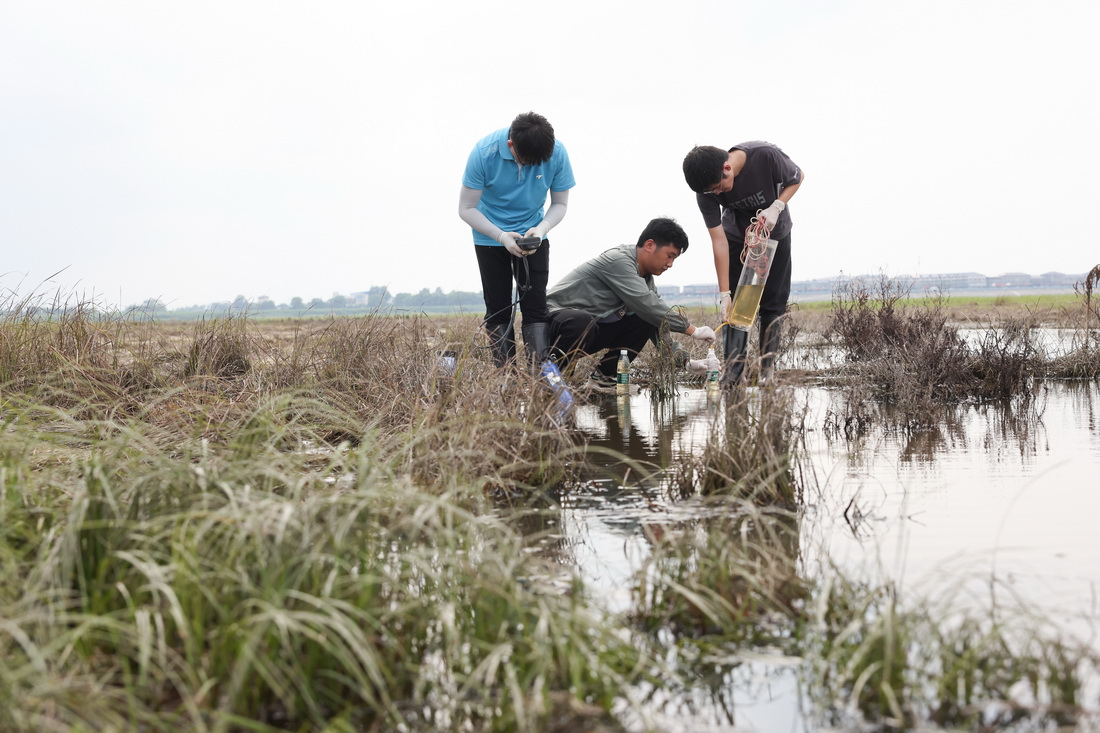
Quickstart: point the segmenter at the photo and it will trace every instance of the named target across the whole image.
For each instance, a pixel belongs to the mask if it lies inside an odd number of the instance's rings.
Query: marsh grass
[[[810,578],[800,568],[798,526],[813,479],[800,468],[806,411],[781,384],[726,394],[700,455],[662,455],[675,497],[702,505],[708,519],[674,521],[648,531],[654,549],[634,588],[636,608],[626,620],[609,614],[571,569],[557,568],[547,583],[547,558],[532,546],[555,526],[552,518],[520,519],[536,505],[545,513],[591,455],[583,439],[557,419],[550,392],[523,368],[496,369],[478,344],[478,319],[411,316],[254,323],[242,315],[182,325],[128,319],[90,305],[7,303],[0,327],[0,731],[119,730],[618,730],[612,711],[628,691],[662,686],[662,675],[699,676],[701,669],[669,669],[663,661],[667,640],[693,645],[705,660],[767,645],[798,657],[826,716],[858,715],[867,720],[971,725],[991,697],[1007,700],[1000,719],[1069,720],[1081,710],[1083,681],[1097,666],[1091,651],[1050,634],[1029,615],[965,614],[949,604],[902,605],[889,586]],[[1014,343],[993,340],[986,361],[1002,360],[984,390],[994,393],[1031,368]],[[637,367],[660,391],[682,379],[647,348]],[[442,373],[436,354],[445,346],[458,354],[455,374]],[[849,313],[852,324],[877,315],[869,303]],[[814,338],[809,314],[790,338]],[[660,467],[637,465],[648,481]]]
[[[674,494],[683,497],[695,495],[735,497],[762,506],[774,506],[793,509],[799,505],[803,483],[796,474],[797,444],[806,412],[794,403],[791,391],[780,388],[768,387],[725,391],[711,413],[712,428],[699,452],[680,452],[669,468],[669,484]]]
[[[867,399],[900,404],[914,418],[941,404],[989,400],[1030,400],[1034,378],[1042,374],[1042,357],[1033,339],[1034,319],[1010,318],[986,330],[976,345],[969,344],[950,321],[943,300],[933,298],[916,307],[907,302],[908,290],[884,276],[872,285],[856,280],[846,282],[834,295],[832,320],[827,336],[843,351],[847,363],[843,370],[853,385],[849,401],[854,406]]]
[[[86,307],[49,313],[15,307],[0,324],[5,430],[0,465],[0,569],[5,574],[0,597],[0,728],[7,730],[152,730],[414,729],[542,730],[551,718],[567,730],[582,717],[603,719],[620,689],[642,673],[635,652],[578,587],[566,596],[533,591],[527,579],[538,574],[519,534],[493,517],[488,498],[518,497],[560,482],[584,446],[551,417],[540,383],[518,369],[496,370],[473,349],[461,351],[455,375],[441,375],[436,357],[441,329],[427,319],[383,317],[292,325],[282,332],[260,331],[244,317],[201,321],[185,328],[124,320]],[[446,338],[472,341],[477,320],[448,327]]]
[[[688,638],[720,637],[724,643],[768,646],[789,635],[801,613],[806,583],[796,575],[799,536],[796,515],[774,510],[763,511],[747,503],[711,502],[717,517],[661,526],[659,533],[650,528],[648,533],[654,549],[636,576],[635,622],[651,633],[669,629]]]
[[[422,317],[374,317],[266,325],[263,331],[241,314],[180,325],[127,320],[84,303],[72,308],[60,303],[50,310],[23,300],[8,306],[0,326],[0,371],[9,378],[0,385],[0,394],[26,418],[49,422],[55,408],[73,422],[67,429],[76,432],[117,419],[136,418],[153,428],[161,445],[168,446],[198,437],[215,442],[227,442],[258,413],[256,408],[283,394],[307,395],[338,409],[329,412],[285,413],[277,417],[292,424],[307,423],[324,443],[358,442],[367,434],[387,442],[409,459],[403,467],[425,482],[476,476],[501,486],[513,480],[533,485],[561,478],[556,452],[572,450],[576,442],[552,416],[552,402],[536,381],[518,369],[497,371],[472,345],[459,351],[459,371],[451,378],[439,374],[437,354],[441,337],[470,345],[475,341],[477,319],[458,319],[444,327]]]
[[[1049,367],[1048,372],[1051,377],[1077,379],[1081,378],[1092,379],[1100,377],[1100,291],[1100,265],[1096,265],[1086,276],[1082,282],[1075,284],[1074,289],[1079,301],[1077,308],[1067,309],[1071,314],[1069,317],[1076,321],[1075,328],[1074,348],[1067,353],[1053,360]]]
[[[196,323],[193,338],[182,371],[182,377],[188,378],[200,375],[217,378],[241,377],[249,372],[252,366],[252,354],[255,350],[256,342],[250,338],[247,319],[240,316],[233,316],[223,319],[202,320]]]
[[[5,587],[23,587],[20,597],[6,594],[0,612],[0,670],[5,688],[4,730],[132,729],[267,730],[308,727],[444,729],[539,730],[564,694],[606,712],[622,687],[642,674],[636,653],[592,607],[578,585],[575,593],[545,595],[529,589],[525,579],[535,573],[520,537],[487,514],[465,508],[475,491],[426,493],[403,476],[400,458],[375,441],[328,451],[287,451],[287,439],[306,440],[310,431],[276,417],[289,411],[318,415],[332,407],[289,402],[262,408],[223,447],[200,440],[182,448],[178,458],[157,450],[136,426],[114,425],[94,449],[50,471],[29,472],[9,450],[7,464],[3,498]],[[41,438],[37,432],[20,436],[32,450]]]
[[[1044,730],[1052,726],[1073,726],[1096,718],[1086,688],[1100,671],[1100,658],[1089,645],[1051,627],[1046,613],[1017,602],[988,605],[967,592],[959,579],[928,594],[903,594],[891,584],[852,580],[835,570],[813,589],[807,624],[799,635],[799,646],[806,659],[812,694],[819,713],[827,724],[854,728],[875,720],[888,729],[912,729],[931,724],[950,729],[991,730],[995,729]],[[986,578],[987,598],[995,596],[999,581]],[[1001,588],[1002,594],[1012,598],[1010,589]]]
[[[1088,640],[1080,640],[1051,621],[1050,612],[1027,606],[998,579],[944,574],[904,593],[894,582],[854,577],[833,564],[810,571],[799,556],[799,515],[755,509],[743,503],[710,505],[707,518],[666,525],[647,533],[655,549],[635,578],[635,624],[657,645],[672,645],[681,664],[689,660],[798,660],[797,669],[811,704],[811,718],[831,730],[1051,730],[1098,724],[1094,687],[1100,673],[1100,657]],[[678,672],[679,681],[705,677],[707,664]]]

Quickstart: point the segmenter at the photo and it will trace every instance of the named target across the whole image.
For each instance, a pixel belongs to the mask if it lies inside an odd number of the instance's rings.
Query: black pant
[[[525,324],[545,323],[548,317],[546,297],[549,269],[549,240],[543,240],[541,246],[532,254],[522,258],[515,257],[503,247],[475,245],[486,309],[486,324],[490,326],[510,323],[513,316],[511,307],[513,279],[518,286],[520,294],[519,305]]]
[[[789,234],[778,242],[762,295],[759,310],[761,320],[771,322],[786,313],[791,287],[791,237]],[[729,286],[732,292],[736,287],[740,279],[743,267],[740,258],[742,245],[729,242]]]
[[[557,361],[563,373],[571,371],[574,360],[582,355],[593,355],[604,349],[609,349],[599,363],[598,370],[605,377],[614,378],[617,371],[617,363],[622,349],[626,349],[632,361],[649,340],[655,339],[658,334],[658,328],[635,315],[628,315],[614,322],[599,323],[596,317],[578,309],[561,309],[549,315],[549,344],[565,354]]]

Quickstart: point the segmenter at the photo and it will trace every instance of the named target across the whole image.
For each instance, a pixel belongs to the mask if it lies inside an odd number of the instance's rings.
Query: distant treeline
[[[336,293],[329,299],[292,297],[287,303],[278,303],[265,295],[250,300],[241,295],[230,301],[174,308],[154,298],[128,308],[129,312],[178,318],[204,317],[232,314],[246,314],[264,317],[292,317],[304,315],[358,314],[381,311],[408,312],[476,312],[483,307],[482,291],[444,291],[439,287],[432,289],[424,288],[416,293],[392,293],[383,286],[374,286],[366,290],[345,295]],[[1008,289],[1061,288],[1072,291],[1074,284],[1083,280],[1084,276],[1051,272],[1036,276],[1023,273],[1009,273],[995,277],[968,272],[894,277],[891,281],[910,290],[914,294],[962,292],[987,289],[1004,291]],[[847,277],[841,276],[792,282],[792,299],[802,300],[814,296],[826,297],[845,280],[878,279],[874,276]],[[663,298],[674,303],[716,296],[717,285],[712,283],[682,286],[660,284],[658,289]]]

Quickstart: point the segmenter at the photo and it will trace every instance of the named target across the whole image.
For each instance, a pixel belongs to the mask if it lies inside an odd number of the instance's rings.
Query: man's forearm
[[[722,227],[718,226],[708,230],[711,237],[713,254],[718,286],[719,291],[726,291],[730,290],[729,281],[729,260],[730,256],[728,240]]]
[[[568,200],[568,191],[552,192],[550,196],[551,203],[546,212],[539,226],[542,230],[544,235],[563,220],[567,210]]]
[[[801,176],[799,182],[793,185],[784,188],[776,198],[781,201],[785,204],[787,204],[800,187],[805,177],[804,172],[800,171]]]
[[[481,191],[463,186],[460,193],[459,212],[460,218],[475,230],[499,242],[503,231],[495,225],[477,208],[481,195]]]

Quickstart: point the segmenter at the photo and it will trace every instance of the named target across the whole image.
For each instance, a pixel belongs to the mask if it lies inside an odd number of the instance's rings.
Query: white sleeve
[[[551,203],[546,212],[540,225],[545,233],[562,221],[565,215],[568,203],[569,191],[565,190],[563,191],[550,191],[550,198]]]
[[[459,217],[474,229],[496,241],[500,241],[503,231],[492,223],[477,207],[482,194],[481,190],[462,186],[459,201]]]

